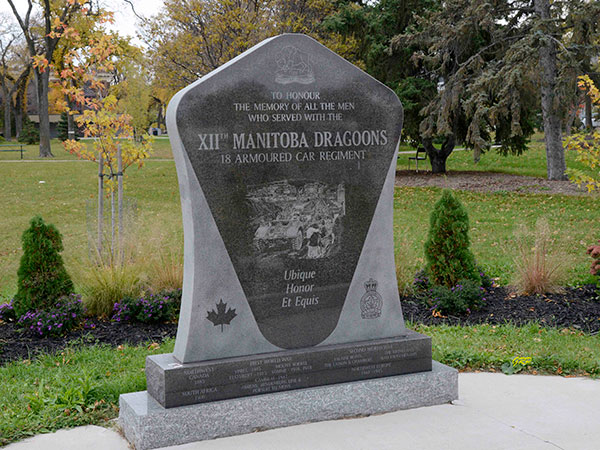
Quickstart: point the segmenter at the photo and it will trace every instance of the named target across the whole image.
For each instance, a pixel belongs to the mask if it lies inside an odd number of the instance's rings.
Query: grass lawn
[[[25,162],[0,162],[0,197],[0,203],[3,207],[0,219],[0,295],[9,296],[16,290],[16,273],[21,253],[20,237],[33,215],[40,214],[48,222],[55,224],[63,234],[65,250],[63,254],[69,271],[86,265],[88,253],[86,215],[94,215],[97,176],[95,163],[77,161],[63,150],[59,143],[53,142],[56,160],[39,160],[35,163]],[[506,193],[486,193],[460,192],[459,196],[470,214],[472,247],[480,265],[503,284],[509,283],[513,272],[514,231],[521,222],[531,227],[539,216],[547,217],[556,240],[555,252],[564,263],[565,283],[574,284],[591,281],[588,273],[589,259],[584,250],[598,238],[598,226],[600,215],[597,196],[578,197]],[[169,154],[168,139],[155,139],[154,144],[157,158],[149,160],[142,169],[130,168],[126,179],[126,195],[136,199],[138,210],[138,236],[142,241],[153,229],[160,228],[172,244],[181,245],[182,231],[179,195],[174,162],[161,160]],[[423,243],[426,237],[430,212],[441,191],[436,188],[396,188],[394,210],[396,247],[406,280],[423,264]],[[545,161],[541,161],[541,150],[535,146],[523,156],[505,158],[502,163],[491,167],[517,173],[537,174],[543,176]],[[464,158],[471,153],[457,152],[450,157]],[[485,154],[481,164],[494,154]],[[57,161],[63,157],[69,161]]]
[[[447,171],[478,171],[495,172],[546,178],[546,161],[545,146],[542,134],[537,134],[532,137],[528,150],[519,156],[503,156],[493,149],[483,154],[478,164],[473,163],[473,151],[453,150],[447,161]],[[565,156],[568,167],[588,171],[586,167],[575,160],[575,153],[566,151]],[[398,159],[398,169],[404,170],[408,169],[408,157],[415,155],[414,154],[399,154]],[[419,170],[431,170],[429,159],[419,162]],[[414,161],[410,161],[410,167],[413,171],[415,167]],[[402,150],[415,152],[413,148],[407,148]]]
[[[64,257],[68,270],[73,271],[82,265],[88,264],[88,252],[86,218],[86,204],[95,209],[96,196],[97,168],[92,162],[48,162],[34,163],[0,163],[0,179],[11,181],[0,183],[0,203],[3,207],[0,216],[0,295],[12,295],[16,289],[16,273],[21,253],[20,237],[34,215],[39,214],[48,222],[55,224],[63,235]],[[138,214],[138,235],[141,239],[147,236],[153,229],[160,228],[170,240],[182,242],[182,229],[179,193],[174,163],[170,161],[149,161],[141,170],[131,166],[125,181],[127,195],[136,199]],[[93,208],[90,213],[94,216]]]
[[[472,248],[478,263],[491,276],[500,278],[500,284],[506,285],[510,282],[514,267],[513,258],[516,246],[514,235],[520,223],[533,228],[538,217],[547,217],[555,242],[553,253],[563,262],[564,284],[575,284],[592,281],[589,274],[590,259],[585,249],[597,239],[600,217],[599,198],[590,196],[577,197],[573,196],[507,193],[481,193],[462,191],[457,194],[469,214],[471,228],[470,233]],[[423,244],[427,237],[430,211],[442,192],[437,188],[396,188],[394,202],[394,224],[396,247],[400,262],[412,274],[424,264]]]
[[[155,137],[153,140],[153,151],[149,159],[172,159],[172,154],[170,144],[168,137]],[[51,142],[51,149],[54,156],[54,160],[77,160],[77,157],[67,152],[59,140],[53,139]],[[39,158],[39,144],[34,145],[24,145],[24,160],[48,161],[48,158]],[[11,160],[20,160],[20,152],[0,152],[0,162]],[[87,144],[89,148],[92,148],[93,142],[87,138],[82,141]],[[2,144],[20,144],[13,142],[2,142]]]
[[[118,415],[118,394],[145,389],[144,363],[146,355],[173,351],[173,339],[160,344],[113,348],[99,346],[85,347],[77,343],[60,353],[12,363],[0,369],[0,446],[35,434],[83,424],[104,424]],[[20,237],[32,216],[40,213],[47,222],[55,223],[64,236],[66,268],[72,272],[87,264],[86,201],[94,208],[97,177],[95,164],[77,161],[53,141],[55,158],[68,161],[9,162],[16,154],[0,152],[0,205],[0,295],[11,296],[16,288],[16,272],[21,254]],[[470,215],[472,248],[479,262],[489,274],[499,278],[502,285],[509,282],[513,271],[514,233],[519,223],[532,226],[538,217],[547,217],[557,244],[552,252],[564,262],[566,283],[574,284],[591,281],[588,274],[590,261],[585,248],[599,237],[599,197],[500,193],[459,192],[459,196]],[[545,329],[535,324],[520,327],[483,325],[468,327],[407,325],[433,338],[434,359],[463,370],[501,370],[501,366],[517,356],[532,357],[532,362],[523,370],[529,373],[600,376],[600,335],[590,336],[574,330]],[[142,242],[158,227],[166,236],[166,245],[180,245],[182,240],[181,214],[176,173],[171,157],[167,139],[156,139],[154,157],[140,170],[130,167],[126,181],[126,194],[138,201],[138,238]],[[438,188],[396,188],[394,202],[394,223],[396,250],[401,274],[408,280],[423,263],[423,243],[426,237],[430,211],[441,194]],[[454,152],[449,161],[449,170],[494,170],[525,175],[546,176],[542,145],[535,143],[526,155],[501,159],[492,152],[484,155],[480,164],[473,168],[470,152]],[[36,146],[29,146],[26,159],[38,160]],[[402,155],[398,167],[407,167]]]
[[[136,347],[123,346],[116,349],[104,346],[81,347],[76,342],[69,348],[55,355],[44,355],[34,359],[16,362],[0,368],[0,442],[0,446],[32,435],[85,424],[107,425],[107,421],[118,416],[118,394],[145,390],[144,362],[147,355],[173,351],[174,340],[168,340],[160,345],[152,344]],[[587,336],[571,330],[544,329],[534,324],[522,327],[514,327],[510,325],[466,327],[444,326],[428,327],[409,323],[409,327],[433,337],[433,358],[461,370],[479,370],[500,371],[503,364],[518,356],[531,357],[531,363],[524,368],[524,373],[600,376],[600,336]]]

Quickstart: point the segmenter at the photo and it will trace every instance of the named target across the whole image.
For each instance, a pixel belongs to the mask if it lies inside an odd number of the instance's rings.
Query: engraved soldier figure
[[[317,224],[311,224],[309,228],[307,229],[306,236],[308,240],[308,246],[307,259],[315,259],[320,257],[321,248],[320,247],[320,240],[321,234]]]

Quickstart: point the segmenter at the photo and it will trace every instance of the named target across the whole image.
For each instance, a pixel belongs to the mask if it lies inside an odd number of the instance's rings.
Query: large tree
[[[474,148],[476,156],[489,147],[493,139],[502,145],[500,151],[522,152],[533,129],[535,108],[541,104],[543,126],[545,134],[548,178],[554,180],[565,179],[565,162],[561,136],[562,120],[566,110],[563,105],[569,103],[563,87],[574,84],[575,50],[565,45],[565,41],[577,30],[583,18],[593,18],[588,37],[597,35],[597,19],[600,6],[595,2],[580,1],[518,0],[451,0],[438,3],[437,9],[421,16],[418,28],[394,38],[393,47],[398,49],[408,44],[419,46],[412,59],[422,66],[422,77],[439,82],[437,93],[422,111],[421,132],[425,146],[435,166],[434,171],[445,172],[445,161],[456,142],[464,141],[466,146]],[[444,140],[440,150],[431,143],[434,138]]]
[[[12,126],[14,122],[15,133],[14,137],[18,138],[22,127],[22,120],[24,108],[25,93],[30,77],[32,63],[31,58],[21,56],[26,52],[24,40],[18,32],[18,26],[10,20],[9,16],[0,15],[0,83],[2,91],[4,127],[4,136],[7,140],[12,138]]]
[[[32,0],[27,0],[27,9],[25,14],[18,13],[14,0],[6,0],[11,8],[26,41],[28,51],[34,62],[33,68],[37,89],[39,117],[40,144],[39,157],[48,157],[53,156],[51,151],[50,142],[49,103],[48,99],[50,72],[50,64],[53,59],[55,50],[66,29],[78,14],[89,14],[92,10],[92,2],[88,0],[59,0],[55,1],[43,0],[36,2]],[[41,26],[37,26],[33,18],[34,8],[38,3],[41,8]]]
[[[11,92],[14,79],[11,73],[10,62],[9,64],[11,48],[16,38],[6,21],[5,18],[0,16],[0,86],[2,90],[4,131],[3,129],[4,139],[11,140],[11,121],[12,99]]]
[[[360,0],[343,0],[338,3],[336,10],[327,17],[324,22],[325,29],[355,40],[356,54],[355,63],[362,66],[371,75],[394,90],[402,102],[404,109],[403,137],[415,146],[420,145],[419,124],[419,112],[426,104],[426,100],[435,95],[436,82],[420,77],[420,69],[409,61],[415,48],[407,46],[391,51],[390,44],[393,37],[404,33],[410,28],[416,26],[415,18],[434,8],[436,2],[432,0],[382,0],[375,2]]]
[[[354,39],[343,39],[340,35],[323,30],[321,26],[323,19],[334,11],[335,2],[324,0],[165,0],[162,12],[144,23],[142,36],[148,47],[157,84],[169,90],[171,95],[266,38],[285,32],[303,33],[313,36],[335,51],[354,61]]]

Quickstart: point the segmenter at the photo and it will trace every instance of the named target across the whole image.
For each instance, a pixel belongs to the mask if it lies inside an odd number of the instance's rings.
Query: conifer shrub
[[[60,253],[63,249],[62,237],[57,228],[51,224],[46,224],[40,216],[35,216],[30,223],[30,227],[22,234],[22,243],[23,253],[18,271],[18,290],[13,303],[15,313],[19,316],[29,311],[50,309],[54,307],[59,298],[73,293],[74,287],[71,279],[66,270]]]
[[[469,248],[470,243],[468,214],[459,200],[448,190],[444,190],[440,199],[435,205],[430,217],[430,226],[428,238],[425,244],[426,267],[425,272],[431,284],[451,288],[457,285],[460,280],[472,280],[480,283],[481,279],[477,270],[474,257]]]
[[[68,132],[68,117],[67,112],[62,112],[60,118],[60,119],[57,125],[57,135],[58,139],[62,141],[67,141],[65,140],[69,139]]]
[[[18,141],[26,144],[31,145],[38,144],[40,140],[38,128],[32,122],[27,115],[24,115],[22,129]]]
[[[57,125],[57,136],[60,141],[65,141],[72,138],[72,139],[79,140],[80,136],[81,136],[77,127],[74,122],[74,130],[75,132],[73,136],[69,136],[68,129],[68,112],[62,112],[59,121]]]

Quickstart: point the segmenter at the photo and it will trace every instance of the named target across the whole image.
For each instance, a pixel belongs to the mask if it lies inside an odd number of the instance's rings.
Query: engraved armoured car
[[[297,182],[279,181],[265,185],[255,186],[250,189],[247,197],[252,207],[254,215],[253,222],[256,227],[253,240],[255,248],[259,254],[270,250],[301,254],[308,244],[307,230],[319,230],[319,244],[322,249],[320,256],[328,256],[341,236],[341,219],[345,214],[345,193],[343,184],[331,186],[320,182]]]

